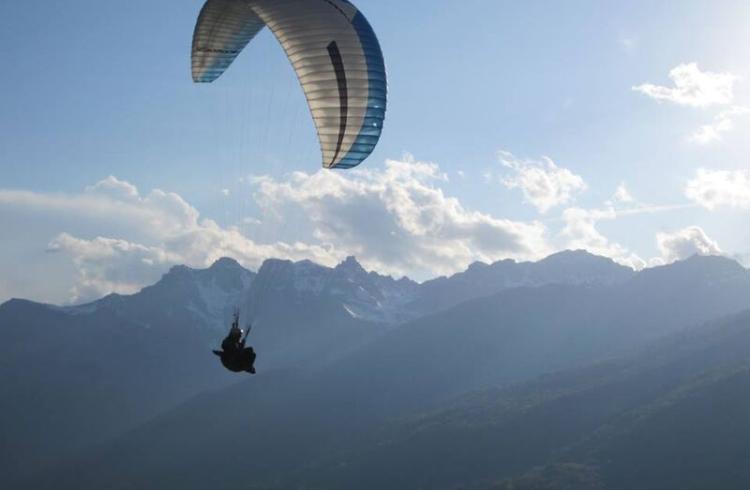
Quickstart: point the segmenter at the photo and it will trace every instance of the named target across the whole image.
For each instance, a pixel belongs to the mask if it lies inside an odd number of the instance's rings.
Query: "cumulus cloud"
[[[517,188],[521,190],[526,201],[535,206],[540,213],[545,213],[555,207],[568,203],[574,199],[576,195],[584,191],[587,187],[583,179],[566,168],[558,167],[549,157],[543,157],[541,161],[520,160],[516,158],[509,152],[501,151],[500,158],[502,165],[512,170],[515,174],[502,178],[502,183],[509,188]]]
[[[727,110],[720,112],[711,123],[702,126],[690,135],[690,140],[701,145],[705,145],[722,140],[722,134],[732,130],[735,126],[735,119],[739,116],[746,114],[750,111],[747,107],[735,106]]]
[[[490,262],[506,258],[532,261],[564,248],[585,249],[639,269],[646,263],[624,246],[606,237],[597,226],[625,214],[654,211],[634,201],[623,183],[601,209],[566,208],[560,219],[549,219],[550,227],[539,221],[516,221],[469,209],[456,198],[446,194],[443,188],[447,178],[437,165],[408,158],[386,161],[384,168],[336,172],[294,173],[283,178],[259,175],[245,180],[261,210],[261,219],[246,216],[235,226],[224,226],[204,217],[180,195],[159,189],[142,194],[134,185],[111,176],[76,194],[52,194],[0,189],[0,220],[18,230],[33,230],[33,235],[13,233],[20,248],[39,247],[45,266],[52,264],[60,277],[75,279],[67,282],[57,278],[70,301],[82,302],[112,292],[131,293],[152,282],[175,263],[204,268],[222,256],[232,256],[248,267],[256,268],[267,258],[309,259],[329,266],[354,253],[368,269],[422,279],[459,271],[475,260]],[[551,181],[571,181],[566,190],[555,189],[541,208],[546,209],[550,202],[566,202],[584,184],[571,174]],[[294,240],[280,240],[273,221],[294,223]],[[534,164],[516,162],[512,165],[520,186]],[[541,170],[553,176],[564,170],[544,160]],[[526,185],[530,198],[541,199],[534,190],[544,185]],[[266,243],[245,235],[241,229],[251,229],[254,236],[269,237]]]
[[[600,231],[599,226],[601,222],[610,221],[626,217],[676,211],[695,206],[691,204],[665,205],[654,205],[640,202],[634,198],[624,183],[620,183],[611,197],[599,207],[586,209],[578,207],[571,207],[564,210],[562,214],[563,227],[557,237],[558,248],[577,249],[583,249],[598,255],[609,257],[619,263],[638,270],[647,266],[660,265],[665,263],[664,255],[646,260],[623,245],[611,239]]]
[[[611,201],[615,203],[629,203],[634,202],[634,199],[624,183],[620,183],[616,189],[612,197]]]
[[[613,208],[603,209],[586,209],[574,207],[564,210],[562,216],[565,225],[561,233],[563,237],[567,238],[567,244],[574,249],[585,249],[601,255],[612,255],[612,252],[618,252],[617,247],[613,247],[608,239],[601,234],[596,228],[596,222],[603,220],[610,220],[616,218],[616,213]]]
[[[660,102],[667,101],[680,105],[698,108],[706,108],[712,106],[726,106],[732,103],[734,98],[734,84],[739,78],[728,72],[715,73],[701,71],[696,63],[689,63],[679,65],[670,71],[670,77],[674,83],[674,87],[666,87],[647,83],[633,87],[633,90],[640,92]],[[711,122],[702,125],[688,136],[689,141],[702,145],[718,142],[722,139],[722,135],[734,129],[736,119],[740,116],[749,112],[748,108],[735,105],[716,114]]]
[[[575,207],[566,209],[562,215],[564,226],[560,234],[564,244],[564,248],[571,249],[582,249],[598,255],[609,257],[617,262],[635,269],[641,269],[646,266],[646,262],[637,255],[631,252],[624,246],[611,240],[601,233],[597,227],[598,222],[617,219],[618,214],[614,207],[609,206],[601,209],[586,209]]]
[[[674,85],[670,87],[646,83],[631,88],[636,91],[648,96],[658,101],[665,101],[681,105],[695,107],[708,107],[714,105],[725,105],[731,103],[733,99],[733,90],[737,77],[731,73],[725,72],[715,73],[701,70],[696,63],[685,63],[675,67],[670,71],[669,76]]]
[[[664,262],[669,263],[687,258],[695,254],[704,255],[717,255],[722,253],[722,252],[717,242],[708,237],[701,227],[695,226],[691,226],[672,232],[661,232],[657,234],[657,245]]]
[[[662,265],[686,258],[695,254],[707,255],[712,254],[720,254],[721,250],[716,242],[708,237],[699,226],[691,226],[675,231],[657,233],[656,238],[658,254],[646,260],[623,245],[604,235],[599,228],[600,223],[638,215],[678,211],[696,206],[695,204],[655,205],[640,202],[631,195],[624,183],[621,183],[612,196],[601,207],[588,209],[573,207],[565,209],[562,215],[564,225],[558,236],[558,244],[561,248],[574,249],[583,249],[598,255],[609,257],[619,263],[638,270],[646,267]]]
[[[204,217],[181,196],[158,188],[143,194],[132,184],[110,176],[76,194],[53,194],[0,189],[0,219],[33,222],[35,234],[25,246],[47,251],[45,261],[65,265],[65,279],[57,278],[67,292],[67,301],[82,302],[113,292],[131,293],[154,281],[175,263],[204,268],[222,256],[232,256],[248,267],[256,268],[267,258],[308,259],[330,266],[353,253],[369,268],[397,275],[405,274],[422,279],[461,270],[474,260],[492,261],[504,258],[538,259],[552,252],[547,240],[547,228],[541,223],[508,220],[466,208],[456,198],[446,195],[441,187],[448,179],[437,165],[408,158],[387,161],[384,169],[358,170],[342,173],[322,170],[313,174],[295,173],[282,179],[259,175],[246,180],[262,212],[262,220],[247,218],[228,228]],[[294,232],[295,241],[281,241],[273,231],[274,216],[278,221],[302,223]],[[239,226],[252,225],[253,233],[271,239],[263,244],[244,234]],[[68,281],[70,266],[75,270],[74,281]],[[61,301],[58,296],[37,299]]]
[[[120,180],[113,176],[110,176],[91,186],[86,187],[85,191],[89,194],[107,196],[126,202],[136,202],[139,198],[139,194],[137,188],[130,183]]]
[[[685,194],[687,198],[704,207],[711,210],[721,207],[726,207],[742,209],[750,209],[750,172],[746,170],[716,170],[698,169],[695,177],[686,183]]]
[[[146,283],[155,281],[164,267],[178,262],[180,258],[159,247],[150,247],[129,242],[125,240],[100,237],[90,240],[77,238],[67,233],[61,233],[48,244],[47,251],[54,253],[64,253],[70,256],[76,265],[79,276],[71,291],[71,300],[75,302],[95,298],[109,292],[132,293],[137,291]]]
[[[334,255],[327,248],[301,243],[287,243],[259,244],[246,237],[235,228],[223,229],[209,219],[196,227],[165,238],[164,242],[158,245],[150,246],[112,238],[98,237],[91,239],[78,238],[66,233],[61,233],[48,244],[47,251],[63,253],[70,257],[76,265],[78,276],[71,290],[70,302],[79,302],[94,299],[111,292],[126,294],[136,292],[144,286],[155,282],[168,267],[179,264],[186,264],[193,267],[206,267],[221,257],[230,256],[249,267],[256,268],[267,258],[274,257],[296,260],[311,259],[321,263],[331,265],[341,258]]]
[[[244,235],[235,227],[223,228],[210,219],[201,219],[199,212],[179,195],[156,189],[143,196],[133,184],[109,177],[77,194],[72,195],[36,193],[25,191],[0,190],[0,217],[25,216],[35,224],[35,230],[48,234],[44,244],[35,244],[49,252],[71,260],[78,273],[70,289],[69,301],[79,302],[92,299],[111,292],[130,293],[152,282],[171,265],[183,264],[203,268],[222,256],[232,256],[248,267],[258,267],[265,258],[272,257],[295,259],[307,258],[331,265],[344,256],[322,246],[313,244],[276,242],[268,244],[257,243]]]
[[[295,173],[287,180],[281,181],[269,177],[255,178],[255,199],[267,210],[283,215],[301,210],[314,228],[314,236],[321,242],[357,255],[367,267],[396,274],[409,273],[420,278],[455,272],[476,260],[492,261],[507,257],[522,259],[538,258],[549,252],[545,239],[546,227],[538,222],[522,222],[499,218],[465,208],[456,198],[446,196],[438,185],[447,179],[436,164],[415,161],[411,156],[401,161],[387,160],[384,171],[370,170],[356,170],[345,174],[322,171],[313,174]]]

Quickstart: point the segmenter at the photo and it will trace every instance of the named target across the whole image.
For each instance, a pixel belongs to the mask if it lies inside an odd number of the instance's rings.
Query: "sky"
[[[190,78],[191,35],[202,0],[111,2],[30,0],[0,3],[0,302],[15,296],[60,304],[87,301],[111,292],[131,293],[155,281],[175,263],[205,268],[218,258],[229,255],[254,270],[267,258],[308,259],[330,266],[354,254],[367,269],[423,280],[460,271],[473,261],[535,260],[562,249],[586,249],[635,268],[656,266],[699,253],[724,254],[744,262],[750,255],[750,137],[749,3],[744,1],[518,2],[487,0],[356,1],[379,37],[388,69],[389,101],[383,136],[373,155],[354,171],[322,171],[315,129],[292,68],[271,32],[262,32],[215,84],[195,85]]]

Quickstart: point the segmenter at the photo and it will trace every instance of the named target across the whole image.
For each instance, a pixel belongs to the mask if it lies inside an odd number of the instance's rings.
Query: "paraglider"
[[[196,83],[212,82],[222,75],[245,46],[267,25],[282,46],[293,66],[306,97],[317,131],[321,149],[323,167],[341,169],[355,167],[370,155],[379,140],[385,115],[387,88],[384,60],[378,41],[369,23],[360,11],[347,0],[208,0],[202,8],[195,27],[192,49],[192,76]]]
[[[223,366],[227,369],[233,372],[247,372],[252,374],[256,373],[254,363],[257,356],[252,347],[246,347],[247,337],[252,327],[249,324],[243,338],[243,331],[239,326],[239,311],[235,311],[230,331],[221,344],[222,350],[215,350],[212,352],[220,358]]]

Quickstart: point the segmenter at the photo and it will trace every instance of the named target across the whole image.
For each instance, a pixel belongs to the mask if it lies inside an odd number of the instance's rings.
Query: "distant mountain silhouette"
[[[210,350],[227,328],[222,319],[230,314],[232,306],[252,282],[254,275],[232,260],[221,260],[206,270],[193,270],[186,267],[174,267],[157,283],[132,296],[111,295],[87,305],[63,308],[14,299],[0,306],[0,386],[3,392],[0,402],[2,417],[0,424],[0,473],[29,471],[37,465],[79,448],[106,440],[149,419],[164,410],[204,390],[227,384],[232,379],[216,367]]]
[[[475,262],[465,271],[449,277],[441,277],[424,283],[420,289],[419,297],[414,300],[413,307],[418,310],[428,312],[445,309],[470,299],[491,295],[507,289],[519,287],[535,287],[552,284],[595,285],[609,285],[623,282],[634,275],[633,270],[615,263],[611,259],[594,255],[582,250],[559,252],[537,262],[516,262],[512,260],[504,260],[489,264]]]
[[[418,285],[407,279],[397,280],[366,271],[351,257],[334,268],[324,267],[308,261],[295,262],[272,259],[263,263],[251,287],[240,306],[255,325],[252,337],[258,351],[267,359],[258,358],[260,365],[268,368],[324,362],[329,361],[379,335],[402,319],[414,316],[403,310],[404,303],[415,294]]]
[[[0,422],[0,474],[25,473],[68,452],[106,440],[134,427],[170,407],[205,390],[220,387],[238,379],[223,370],[211,353],[226,333],[233,309],[241,306],[242,322],[254,321],[251,342],[260,354],[257,363],[259,370],[327,362],[379,334],[385,326],[351,313],[385,303],[398,287],[407,290],[417,285],[408,280],[397,281],[365,271],[351,258],[333,270],[305,262],[267,261],[257,275],[241,267],[235,260],[223,258],[204,271],[181,266],[173,267],[159,282],[133,295],[109,295],[92,303],[64,308],[15,299],[0,306],[0,386],[4,394],[1,404],[4,416]],[[306,289],[297,279],[304,273],[283,278],[278,269],[312,270],[309,280],[320,282],[324,289]],[[359,291],[370,291],[372,299]]]
[[[314,347],[339,353],[299,369],[280,362],[277,370],[195,398],[173,410],[167,410],[128,435],[114,438],[85,457],[29,483],[30,488],[101,488],[116,482],[120,488],[229,488],[243,482],[254,488],[633,488],[636,473],[617,462],[631,458],[643,467],[644,488],[682,488],[663,480],[672,473],[658,467],[661,456],[671,464],[700,453],[661,455],[681,433],[691,434],[691,445],[710,435],[691,428],[698,416],[713,417],[707,405],[691,405],[694,415],[681,419],[671,408],[701,397],[718,396],[726,410],[733,410],[729,392],[721,383],[743,389],[744,364],[750,357],[750,313],[700,326],[704,322],[750,308],[750,273],[732,261],[717,257],[694,257],[682,262],[640,272],[607,273],[592,282],[573,265],[569,279],[507,288],[489,296],[476,298],[398,326],[362,320],[343,306],[354,300],[340,285],[361,286],[359,312],[375,303],[384,286],[365,282],[362,273],[351,261],[343,267],[347,273],[306,263],[268,261],[250,285],[248,310],[256,310],[259,331],[278,317],[286,331],[265,344],[281,352],[284,336],[296,352],[295,337],[314,341],[316,328],[328,343],[347,328],[344,320],[356,321],[341,344]],[[654,427],[638,424],[657,412],[675,420],[649,458],[632,455]],[[550,263],[557,267],[573,258],[587,264],[598,262],[588,254],[574,253],[555,257]],[[717,435],[746,419],[721,411]],[[388,287],[423,294],[414,284],[382,279]],[[689,486],[690,471],[676,481]],[[744,479],[738,472],[727,488]],[[732,447],[727,462],[742,451]]]

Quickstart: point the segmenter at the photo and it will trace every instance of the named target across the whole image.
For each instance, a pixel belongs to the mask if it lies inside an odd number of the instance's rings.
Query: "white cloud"
[[[677,211],[696,206],[694,204],[654,205],[639,202],[631,195],[624,183],[621,183],[611,198],[600,208],[586,209],[574,207],[566,209],[562,216],[564,226],[558,237],[561,248],[576,249],[584,249],[595,254],[609,257],[621,264],[629,266],[637,270],[647,267],[662,265],[691,256],[696,253],[703,254],[716,254],[721,252],[717,244],[712,240],[697,226],[688,227],[671,233],[661,232],[657,234],[657,245],[660,255],[645,260],[625,246],[610,239],[599,230],[598,224],[603,221],[610,221],[629,216]]]
[[[632,196],[624,183],[620,183],[612,197],[612,201],[616,203],[629,203],[634,202],[634,198]]]
[[[229,196],[230,194],[230,190],[225,188],[220,190],[221,194],[225,196]]]
[[[180,257],[170,254],[162,248],[145,246],[118,239],[98,237],[91,240],[77,238],[67,233],[61,233],[48,244],[48,252],[64,253],[70,256],[76,265],[79,276],[71,291],[71,301],[76,302],[98,297],[109,292],[133,293],[139,290],[145,283],[154,282],[159,276],[165,267],[179,262]]]
[[[253,217],[249,216],[242,219],[241,222],[246,225],[261,225],[262,221],[260,219]]]
[[[560,248],[573,249],[583,249],[598,255],[609,257],[619,263],[638,270],[648,266],[659,265],[665,263],[662,257],[653,258],[647,261],[621,244],[605,236],[598,228],[599,223],[605,221],[612,221],[623,217],[676,211],[695,206],[690,204],[666,205],[653,205],[640,202],[633,197],[624,183],[620,183],[611,197],[598,208],[585,209],[578,207],[567,208],[563,211],[562,218],[564,225],[558,236],[557,244]]]
[[[183,264],[203,268],[222,256],[232,256],[248,267],[258,267],[265,258],[274,257],[295,259],[307,258],[331,265],[344,256],[319,245],[277,242],[268,244],[258,243],[243,235],[235,227],[223,228],[211,220],[200,218],[200,213],[177,194],[156,189],[144,196],[132,184],[109,177],[78,194],[70,195],[37,193],[25,191],[0,190],[0,221],[23,220],[32,224],[36,239],[45,241],[25,244],[25,248],[46,248],[51,254],[72,261],[77,273],[73,283],[67,285],[69,301],[85,301],[111,292],[130,293],[152,282],[171,265]],[[62,300],[59,296],[37,298],[43,300]],[[63,279],[50,277],[45,280],[66,283]]]
[[[535,206],[540,213],[545,213],[555,207],[568,203],[573,200],[575,196],[587,188],[586,184],[581,177],[564,168],[558,167],[549,157],[543,157],[541,161],[518,160],[510,152],[500,151],[500,158],[502,165],[513,170],[515,174],[511,176],[507,176],[502,179],[502,183],[509,188],[519,188],[522,192],[526,201]]]
[[[89,300],[111,292],[130,293],[156,280],[165,270],[176,263],[203,268],[222,256],[232,256],[248,267],[256,268],[267,258],[309,259],[329,266],[354,253],[368,269],[422,279],[461,270],[475,260],[490,262],[501,259],[535,260],[563,248],[585,249],[639,269],[645,264],[638,256],[600,232],[597,224],[623,215],[661,210],[636,203],[623,183],[602,209],[567,208],[551,230],[539,221],[514,221],[466,208],[457,198],[446,195],[442,187],[448,179],[437,165],[408,158],[387,161],[384,168],[334,172],[323,170],[310,174],[297,172],[282,179],[257,175],[246,181],[262,211],[262,220],[247,216],[238,226],[252,225],[253,236],[269,237],[264,244],[243,234],[240,227],[223,227],[202,215],[178,194],[156,189],[143,194],[132,184],[110,177],[76,194],[52,194],[0,189],[0,220],[15,230],[33,230],[32,234],[13,232],[15,249],[1,257],[9,277],[23,277],[23,260],[17,268],[10,267],[19,250],[38,249],[34,263],[54,271],[44,278],[47,288],[34,299],[60,301],[61,290],[72,302]],[[273,218],[292,225],[294,240],[279,241]],[[571,199],[572,190],[551,193],[561,202]],[[555,175],[561,169],[546,160],[542,169]],[[514,165],[520,176],[531,165]],[[34,278],[29,285],[40,290]],[[6,295],[18,294],[12,291],[1,291]]]
[[[681,105],[696,107],[706,107],[714,105],[723,105],[730,104],[733,99],[733,87],[737,79],[735,75],[726,72],[718,73],[701,71],[696,63],[679,64],[670,71],[669,76],[674,83],[674,87],[669,87],[646,83],[633,87],[634,90],[644,94],[658,101],[666,101]]]
[[[672,232],[661,232],[657,234],[657,245],[664,262],[669,263],[679,260],[684,259],[696,254],[703,255],[717,255],[723,253],[715,240],[710,239],[700,227],[696,226],[691,226]]]
[[[134,185],[111,176],[77,194],[53,194],[0,189],[0,221],[22,228],[33,222],[34,235],[17,236],[25,250],[36,249],[44,255],[45,264],[55,264],[58,277],[47,277],[48,288],[34,298],[47,301],[86,301],[112,292],[129,293],[155,281],[165,270],[176,263],[203,268],[222,256],[232,256],[248,267],[256,268],[267,258],[309,259],[329,266],[354,253],[369,268],[398,275],[405,274],[421,279],[459,271],[475,260],[492,261],[504,258],[537,259],[551,252],[546,239],[547,228],[539,222],[514,221],[467,209],[454,197],[446,196],[440,185],[448,180],[436,165],[408,159],[387,162],[384,170],[357,170],[344,173],[322,170],[314,174],[296,173],[282,180],[260,175],[247,180],[263,212],[263,220],[247,219],[238,224],[251,224],[260,236],[268,236],[270,241],[263,244],[244,235],[238,227],[223,227],[202,215],[178,194],[156,189],[142,195]],[[304,229],[294,230],[295,241],[279,241],[273,231],[273,216],[285,221],[296,216]],[[10,264],[14,258],[6,254],[3,264]],[[14,267],[13,276],[22,275],[23,271]]]
[[[291,213],[302,211],[313,227],[314,236],[321,242],[356,255],[370,268],[397,274],[408,274],[421,278],[456,272],[475,260],[492,261],[507,257],[522,259],[538,258],[549,252],[545,239],[546,228],[540,222],[521,222],[498,218],[476,211],[468,210],[455,198],[446,196],[438,184],[446,179],[436,164],[416,161],[409,156],[402,161],[388,160],[383,171],[357,170],[343,174],[321,170],[314,174],[296,173],[284,182],[267,177],[256,179],[256,200],[267,210],[286,217]]]
[[[750,209],[750,171],[744,170],[716,170],[698,169],[695,177],[688,182],[685,188],[685,194],[687,198],[704,207],[711,210],[721,207],[727,207],[743,209]]]
[[[138,200],[139,196],[137,188],[128,182],[122,181],[113,176],[108,176],[108,177],[91,186],[86,187],[85,191],[89,194],[108,196],[126,202],[133,202]]]
[[[696,143],[704,145],[722,140],[722,134],[731,131],[735,125],[735,120],[738,116],[749,113],[750,111],[747,107],[735,106],[727,110],[720,112],[711,123],[702,126],[691,135],[689,139]]]
[[[605,220],[615,220],[619,215],[613,207],[607,207],[600,209],[585,209],[575,207],[564,210],[562,217],[565,225],[560,234],[565,249],[582,249],[598,255],[609,257],[617,262],[635,269],[641,269],[647,265],[645,261],[622,245],[612,241],[602,234],[597,228],[597,222]]]

